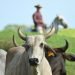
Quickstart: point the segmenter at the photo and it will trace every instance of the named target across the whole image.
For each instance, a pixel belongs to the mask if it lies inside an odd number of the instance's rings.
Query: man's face
[[[40,8],[37,8],[37,10],[40,10]]]

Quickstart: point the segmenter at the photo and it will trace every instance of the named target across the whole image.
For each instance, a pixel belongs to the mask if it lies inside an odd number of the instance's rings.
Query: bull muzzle
[[[30,58],[29,61],[30,65],[33,66],[37,66],[39,61],[37,58]]]

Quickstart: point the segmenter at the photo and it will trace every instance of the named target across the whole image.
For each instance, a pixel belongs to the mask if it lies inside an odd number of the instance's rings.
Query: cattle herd
[[[9,49],[7,53],[5,50],[0,49],[0,75],[67,75],[65,65],[66,60],[71,61],[75,61],[75,55],[68,53],[66,53],[67,48],[68,50],[69,44],[67,40],[65,40],[65,45],[62,47],[57,48],[53,48],[48,45],[46,41],[46,39],[50,38],[54,33],[57,33],[59,28],[58,29],[58,25],[62,25],[65,29],[67,27],[67,23],[65,22],[64,21],[61,17],[57,16],[54,21],[53,21],[51,25],[51,29],[47,30],[49,31],[44,30],[43,33],[44,34],[29,35],[25,35],[21,32],[21,28],[19,26],[18,30],[18,34],[19,36],[25,43],[20,46],[17,43],[13,34],[13,42],[15,47]],[[58,21],[59,19],[59,23]]]

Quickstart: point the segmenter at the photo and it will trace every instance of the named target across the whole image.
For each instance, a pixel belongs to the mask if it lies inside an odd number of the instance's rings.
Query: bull
[[[52,75],[51,67],[50,66],[46,58],[45,57],[45,47],[47,44],[45,42],[45,38],[47,38],[42,35],[38,35],[32,36],[34,35],[30,36],[24,37],[21,32],[19,28],[18,30],[19,36],[26,41],[26,47],[28,48],[23,49],[23,52],[22,50],[15,53],[14,58],[13,56],[12,60],[8,59],[8,58],[11,52],[8,52],[7,57],[7,58],[6,63],[7,61],[8,60],[10,60],[10,62],[5,64],[8,65],[6,66],[6,70],[5,75],[13,75],[11,74],[16,75]],[[55,53],[52,49],[51,51],[55,54]],[[20,50],[20,48],[18,49]],[[48,68],[45,68],[46,67]]]
[[[65,60],[72,61],[72,62],[75,61],[75,55],[74,54],[66,53],[65,53],[68,48],[68,41],[66,39],[66,45],[62,47],[58,48],[53,48],[53,51],[54,49],[57,54],[54,58],[53,55],[50,51],[46,51],[46,55],[45,53],[47,60],[48,60],[50,65],[51,65],[52,70],[52,74],[55,75],[67,75],[65,65]],[[47,50],[49,50],[48,48]]]

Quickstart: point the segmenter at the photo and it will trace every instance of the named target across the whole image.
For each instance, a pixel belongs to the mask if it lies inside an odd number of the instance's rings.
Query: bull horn
[[[14,35],[13,36],[13,43],[15,47],[18,47],[19,46],[16,42]]]
[[[24,35],[21,31],[19,26],[18,30],[18,34],[21,39],[25,41],[26,40],[26,36],[24,36]]]
[[[61,52],[62,53],[66,52],[66,50],[67,50],[69,45],[67,40],[65,40],[66,44],[62,47],[56,48],[53,49],[57,52]]]
[[[55,33],[57,33],[58,29],[59,28],[57,28],[53,25],[52,24],[51,30],[47,33],[45,35],[46,40],[47,39]]]
[[[66,42],[65,46],[61,48],[63,53],[64,52],[68,49],[68,47],[69,45],[67,40],[64,41]]]

